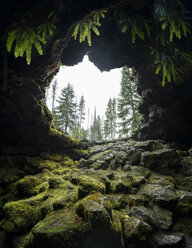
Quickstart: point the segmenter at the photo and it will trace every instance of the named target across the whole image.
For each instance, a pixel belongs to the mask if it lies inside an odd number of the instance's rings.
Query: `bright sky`
[[[87,54],[81,63],[71,67],[66,66],[60,68],[60,70],[54,79],[57,79],[58,81],[57,98],[60,94],[62,89],[69,83],[73,86],[78,103],[81,96],[83,95],[85,99],[86,115],[87,115],[89,107],[90,111],[90,116],[94,111],[94,106],[96,106],[97,114],[98,115],[104,116],[107,104],[110,97],[117,97],[120,91],[121,69],[114,69],[108,72],[101,72],[93,63],[89,61]],[[51,108],[51,99],[48,102],[48,107]]]

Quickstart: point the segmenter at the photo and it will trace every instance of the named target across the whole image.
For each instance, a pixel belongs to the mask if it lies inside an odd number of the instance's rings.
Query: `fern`
[[[29,66],[31,62],[31,58],[32,48],[34,46],[40,55],[43,55],[42,43],[46,45],[46,37],[48,34],[51,36],[53,35],[53,31],[56,27],[50,19],[51,18],[53,17],[55,22],[55,15],[54,17],[51,11],[46,21],[42,24],[38,26],[35,28],[26,26],[26,20],[22,20],[21,24],[22,23],[24,23],[24,26],[20,24],[15,28],[9,31],[7,41],[7,51],[10,52],[14,42],[15,42],[15,46],[14,55],[16,58],[19,57],[23,57],[25,52],[26,56],[26,61]]]
[[[184,34],[185,38],[190,32],[191,34],[191,27],[190,23],[185,20],[187,20],[185,17],[185,12],[186,12],[182,3],[178,0],[173,1],[163,0],[159,0],[155,2],[154,6],[155,12],[159,18],[161,25],[162,30],[170,29],[169,30],[169,41],[172,42],[174,37],[174,34],[179,40]]]
[[[171,82],[171,80],[176,81],[177,78],[180,78],[179,73],[180,72],[181,72],[177,66],[176,68],[176,59],[175,55],[166,54],[166,53],[155,48],[151,48],[151,55],[155,56],[155,62],[153,62],[157,65],[156,70],[156,74],[159,74],[160,70],[162,73],[162,86],[164,86],[166,82]]]
[[[88,18],[85,18],[74,26],[73,30],[72,37],[76,40],[79,33],[79,41],[80,43],[84,41],[87,37],[87,41],[89,45],[90,47],[91,45],[91,31],[92,31],[97,35],[98,35],[99,37],[100,33],[97,27],[100,26],[101,26],[100,19],[101,18],[105,18],[105,13],[106,15],[107,10],[99,10],[95,12],[91,14],[92,15]]]
[[[145,36],[146,33],[148,37],[150,37],[152,28],[151,28],[149,20],[146,19],[140,15],[139,14],[127,17],[126,16],[124,12],[120,9],[119,9],[117,13],[117,10],[114,14],[116,17],[119,16],[119,24],[123,25],[122,26],[122,33],[124,33],[129,29],[130,29],[132,42],[134,45],[137,35],[140,39],[144,40]]]

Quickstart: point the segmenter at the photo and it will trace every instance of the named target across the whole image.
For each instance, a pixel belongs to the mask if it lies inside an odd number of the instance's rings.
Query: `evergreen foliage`
[[[52,36],[53,32],[56,27],[54,23],[56,19],[54,12],[51,12],[47,18],[47,20],[43,23],[36,27],[30,27],[27,22],[27,19],[24,18],[18,23],[13,27],[11,29],[8,33],[7,42],[7,51],[10,52],[14,42],[15,40],[15,47],[14,54],[16,58],[19,57],[23,57],[25,52],[26,56],[26,61],[29,66],[31,62],[31,58],[32,48],[34,46],[40,55],[44,55],[43,54],[42,44],[46,44],[46,36],[48,35]]]
[[[135,76],[133,70],[125,66],[124,66],[122,70],[122,74],[121,85],[120,95],[118,99],[118,109],[119,127],[119,131],[120,137],[123,136],[127,137],[131,135],[131,134],[138,126],[140,122],[141,117],[138,111],[138,106],[140,98],[137,92],[136,82],[137,78],[136,74]]]
[[[101,118],[100,116],[96,114],[96,109],[95,107],[93,121],[90,127],[90,140],[92,141],[101,140],[103,139],[102,124]]]
[[[57,101],[58,102],[58,106],[55,109],[55,113],[54,117],[56,120],[56,124],[59,128],[61,130],[66,133],[68,133],[72,134],[73,130],[74,132],[75,120],[75,97],[73,87],[68,83],[67,87],[64,87],[61,92],[61,95]]]
[[[80,43],[84,41],[87,37],[87,41],[89,45],[90,47],[91,45],[91,31],[92,31],[97,35],[98,35],[99,37],[100,33],[97,27],[100,26],[101,26],[100,19],[101,18],[105,18],[105,13],[106,15],[107,10],[101,9],[102,10],[95,11],[90,14],[88,18],[86,17],[81,21],[76,24],[73,31],[72,37],[76,40],[79,33],[79,41]]]
[[[116,99],[114,98],[110,98],[108,102],[105,114],[106,118],[104,122],[104,128],[105,138],[108,139],[113,139],[115,138],[116,130],[116,121],[117,117],[116,104]]]

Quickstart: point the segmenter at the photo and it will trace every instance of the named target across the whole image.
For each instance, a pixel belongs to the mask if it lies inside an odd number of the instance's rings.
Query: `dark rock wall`
[[[160,79],[154,73],[155,69],[147,48],[147,42],[138,41],[135,45],[131,45],[129,36],[122,34],[117,24],[112,19],[107,19],[101,26],[101,35],[98,37],[92,36],[92,46],[89,48],[86,42],[81,44],[77,41],[71,41],[69,44],[65,37],[70,25],[94,9],[107,6],[112,1],[85,1],[81,2],[77,1],[57,1],[58,3],[51,1],[45,1],[40,5],[35,1],[33,6],[20,2],[15,5],[10,0],[10,7],[6,3],[2,3],[4,13],[1,15],[1,30],[3,34],[1,38],[1,50],[0,54],[1,58],[0,85],[0,133],[1,139],[0,144],[2,153],[7,153],[8,146],[14,148],[11,153],[17,153],[21,151],[29,153],[51,150],[56,142],[59,150],[59,145],[53,137],[57,137],[61,142],[61,137],[52,130],[52,117],[43,102],[46,87],[57,72],[59,67],[58,62],[59,58],[64,65],[73,65],[81,61],[84,55],[88,54],[90,58],[100,70],[108,70],[126,65],[135,68],[139,75],[138,92],[142,97],[142,101],[140,107],[140,111],[143,115],[143,120],[137,135],[137,139],[165,139],[171,141],[178,141],[184,144],[190,144],[191,128],[191,120],[192,92],[191,79],[184,80],[179,84],[174,83],[168,84],[162,87]],[[44,56],[39,56],[34,50],[32,54],[32,61],[30,66],[26,65],[25,59],[21,58],[15,59],[13,54],[7,54],[5,47],[6,35],[8,26],[15,21],[27,11],[36,8],[35,20],[38,24],[53,8],[58,12],[59,18],[56,31],[53,37],[48,40],[44,50]],[[134,7],[137,8],[144,6],[151,6],[151,1],[146,1],[145,3]],[[50,142],[50,133],[52,138],[55,142]],[[137,4],[132,1],[130,1],[132,5]]]

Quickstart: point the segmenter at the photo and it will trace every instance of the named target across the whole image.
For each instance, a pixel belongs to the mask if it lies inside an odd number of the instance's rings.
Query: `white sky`
[[[81,63],[71,67],[67,66],[61,67],[58,73],[53,80],[58,79],[57,98],[60,94],[62,89],[69,83],[73,86],[78,103],[81,96],[83,95],[85,99],[86,114],[87,116],[88,108],[90,109],[90,116],[94,111],[94,106],[96,106],[97,114],[98,115],[104,116],[107,104],[110,97],[117,97],[120,91],[121,69],[114,69],[108,72],[101,72],[93,63],[89,61],[87,54]],[[49,96],[48,107],[51,108],[51,101]]]

